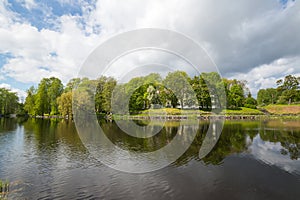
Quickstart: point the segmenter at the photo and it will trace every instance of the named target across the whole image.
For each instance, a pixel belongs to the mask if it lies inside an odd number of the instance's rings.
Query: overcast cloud
[[[177,31],[192,38],[205,48],[218,67],[223,77],[236,78],[247,80],[251,91],[255,95],[258,89],[275,86],[276,80],[288,74],[300,74],[300,7],[298,1],[289,1],[285,2],[277,0],[221,0],[179,0],[154,0],[150,1],[136,0],[119,1],[115,0],[85,1],[80,0],[74,1],[63,0],[49,1],[19,0],[11,1],[1,0],[0,8],[0,83],[15,89],[25,90],[21,85],[27,86],[38,83],[42,77],[57,76],[65,83],[71,78],[76,76],[81,65],[89,54],[106,39],[118,33],[139,28],[162,28]]]

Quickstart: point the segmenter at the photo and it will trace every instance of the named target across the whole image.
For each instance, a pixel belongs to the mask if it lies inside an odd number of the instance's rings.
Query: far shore
[[[300,119],[300,105],[268,105],[270,106],[261,107],[257,109],[246,108],[244,107],[238,109],[232,110],[226,109],[219,113],[214,113],[207,111],[186,109],[170,108],[153,109],[145,110],[135,114],[122,115],[116,114],[107,114],[103,113],[99,114],[96,114],[98,118],[102,118],[110,120],[116,119],[117,120],[171,120],[234,120],[249,120],[272,119]],[[53,119],[72,119],[68,116],[54,115],[45,115],[43,116],[27,116],[32,118]],[[8,117],[16,117],[15,115],[5,116]]]

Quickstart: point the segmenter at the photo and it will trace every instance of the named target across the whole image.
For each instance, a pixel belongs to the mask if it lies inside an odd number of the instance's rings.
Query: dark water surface
[[[232,121],[226,122],[221,136],[216,146],[205,158],[199,159],[198,154],[208,126],[205,122],[181,125],[177,122],[168,122],[159,134],[150,139],[136,139],[121,132],[114,122],[101,122],[101,126],[107,135],[114,143],[122,148],[133,151],[142,152],[152,151],[160,148],[172,140],[179,130],[184,134],[188,136],[190,128],[180,129],[180,126],[197,128],[198,133],[191,146],[178,160],[167,167],[160,170],[143,174],[132,174],[116,171],[104,165],[90,154],[81,141],[76,131],[74,123],[62,120],[23,119],[0,119],[0,180],[10,180],[11,186],[7,199],[274,199],[300,199],[300,121],[254,121],[244,122]]]

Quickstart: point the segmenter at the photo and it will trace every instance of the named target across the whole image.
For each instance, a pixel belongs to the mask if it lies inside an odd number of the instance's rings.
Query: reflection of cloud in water
[[[276,166],[288,172],[300,174],[300,160],[291,160],[288,153],[287,155],[281,155],[281,149],[284,149],[283,148],[280,143],[281,142],[274,143],[262,140],[258,134],[253,140],[253,142],[249,148],[251,152],[251,153],[256,159],[260,160],[266,164]]]

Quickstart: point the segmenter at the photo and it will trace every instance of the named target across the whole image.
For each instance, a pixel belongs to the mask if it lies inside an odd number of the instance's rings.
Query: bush
[[[246,104],[245,103],[244,107],[253,109],[257,109],[256,105]]]
[[[242,108],[231,105],[230,107],[229,105],[227,109],[230,110],[242,110]]]

